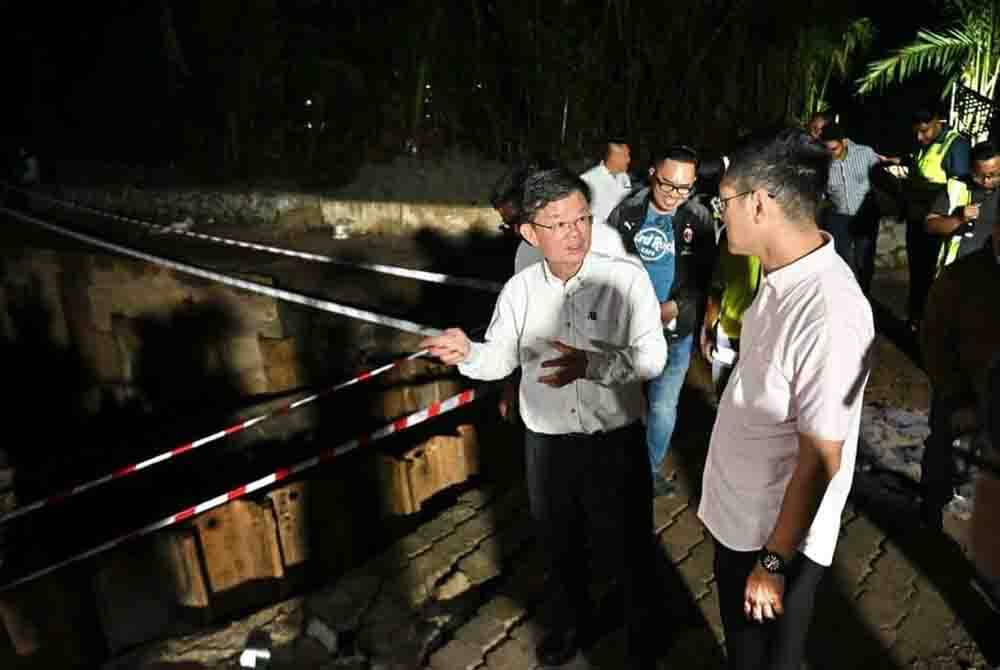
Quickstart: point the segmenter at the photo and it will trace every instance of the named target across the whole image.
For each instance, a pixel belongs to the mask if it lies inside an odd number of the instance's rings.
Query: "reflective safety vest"
[[[956,231],[945,238],[941,245],[936,265],[935,278],[947,266],[956,260],[962,243],[967,238],[964,233]],[[971,192],[966,184],[959,182],[964,189],[955,189],[954,196],[950,184],[958,180],[949,180],[949,211],[954,212],[956,208],[963,207],[971,203]]]
[[[952,144],[959,136],[958,131],[951,129],[945,131],[942,139],[920,149],[914,157],[920,178],[930,183],[942,185],[949,181],[943,167],[943,160]]]

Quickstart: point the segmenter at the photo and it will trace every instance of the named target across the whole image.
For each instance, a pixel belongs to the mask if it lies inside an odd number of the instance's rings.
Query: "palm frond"
[[[977,49],[977,40],[966,30],[955,27],[943,33],[920,29],[914,42],[898,50],[889,57],[875,61],[869,65],[865,74],[856,81],[858,93],[863,95],[884,88],[889,85],[902,82],[919,73],[931,71],[950,73],[963,70],[966,62]]]

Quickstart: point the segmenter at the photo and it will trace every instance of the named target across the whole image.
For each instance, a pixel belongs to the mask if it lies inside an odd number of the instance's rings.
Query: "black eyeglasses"
[[[693,191],[694,183],[683,185],[678,185],[668,181],[660,179],[660,177],[654,173],[652,176],[656,186],[659,190],[668,195],[675,191],[682,196],[687,196]]]

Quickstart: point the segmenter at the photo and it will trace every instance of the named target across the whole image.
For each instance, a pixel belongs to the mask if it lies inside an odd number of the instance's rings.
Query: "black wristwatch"
[[[760,550],[758,558],[759,564],[769,573],[785,576],[786,568],[785,560],[778,554],[769,550],[765,547]]]

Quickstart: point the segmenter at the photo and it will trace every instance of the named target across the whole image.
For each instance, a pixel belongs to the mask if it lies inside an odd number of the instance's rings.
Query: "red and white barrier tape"
[[[432,418],[471,403],[475,398],[475,391],[470,389],[388,424],[377,430],[321,452],[317,455],[267,475],[217,496],[99,545],[95,547],[8,583],[0,587],[1,593],[51,573],[71,564],[93,557],[128,541],[179,523],[209,510],[334,459],[361,447],[422,423]]]
[[[143,220],[100,210],[84,205],[60,199],[34,191],[12,187],[14,189],[65,207],[73,208],[100,216],[139,225],[161,233],[179,235],[205,241],[297,258],[310,261],[358,268],[378,273],[402,277],[432,283],[470,288],[499,294],[503,283],[387,265],[381,264],[353,262],[324,255],[249,242],[240,240],[177,229]]]
[[[34,217],[8,208],[0,207],[1,212],[64,236],[128,256],[143,260],[184,273],[212,280],[224,284],[277,299],[299,304],[358,320],[394,328],[398,330],[427,336],[440,334],[441,330],[432,328],[407,320],[391,317],[360,309],[341,305],[333,302],[267,286],[139,251],[42,221]]]
[[[275,409],[270,412],[244,421],[219,431],[161,453],[142,461],[119,468],[114,471],[53,495],[19,507],[0,516],[0,525],[42,508],[54,505],[75,496],[109,483],[132,475],[144,469],[154,466],[190,452],[205,445],[235,434],[270,419],[313,402],[322,397],[367,380],[399,366],[404,362],[425,356],[428,351],[422,350],[411,355],[362,374],[317,393],[305,397]]]

